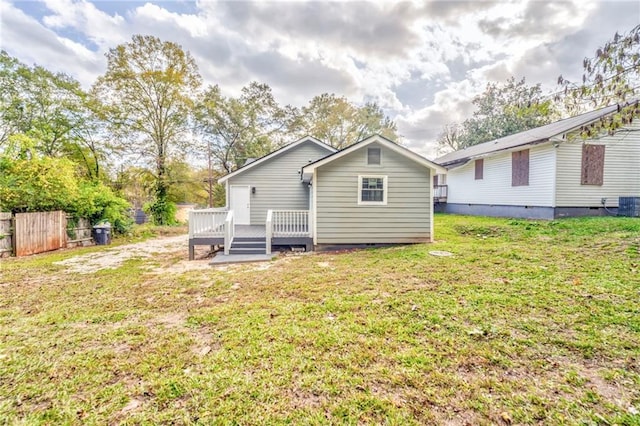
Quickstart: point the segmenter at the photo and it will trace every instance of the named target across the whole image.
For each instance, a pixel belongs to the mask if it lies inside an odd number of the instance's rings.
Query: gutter
[[[485,158],[493,154],[507,151],[508,152],[524,149],[528,147],[538,145],[543,143],[550,142],[550,137],[545,139],[541,139],[525,143],[525,144],[514,146],[506,148],[498,149],[484,153],[471,156],[465,157],[447,162],[441,163],[437,163],[446,168],[458,167],[468,163],[469,162],[476,159]]]

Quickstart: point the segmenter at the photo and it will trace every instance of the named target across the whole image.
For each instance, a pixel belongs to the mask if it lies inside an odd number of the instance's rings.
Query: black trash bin
[[[104,223],[102,224],[98,224],[93,227],[94,238],[97,245],[107,245],[111,243],[111,225],[108,223]]]

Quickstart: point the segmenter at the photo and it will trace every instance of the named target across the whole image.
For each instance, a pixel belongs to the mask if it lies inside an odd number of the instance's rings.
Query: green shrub
[[[130,226],[132,222],[128,215],[129,203],[115,194],[111,189],[103,184],[83,180],[77,176],[75,164],[67,159],[45,157],[19,158],[15,159],[4,155],[0,160],[0,211],[10,211],[14,213],[63,210],[77,218],[82,217],[89,219],[92,224],[107,221],[111,223],[115,232],[125,232]]]
[[[145,213],[151,216],[152,223],[156,225],[176,225],[178,224],[175,218],[177,208],[175,204],[165,199],[158,199],[154,201],[146,204],[142,207]]]
[[[112,189],[101,183],[83,182],[80,186],[78,202],[76,203],[75,208],[72,212],[75,216],[88,218],[93,225],[102,222],[110,222],[115,233],[125,233],[131,226],[133,221],[129,214],[130,204],[125,200],[117,196]]]
[[[5,157],[0,157],[0,211],[25,212],[65,210],[76,203],[79,190],[78,183],[75,173],[75,165],[67,159],[53,158],[12,159]]]

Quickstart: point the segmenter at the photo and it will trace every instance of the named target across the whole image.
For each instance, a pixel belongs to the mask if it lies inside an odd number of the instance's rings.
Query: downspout
[[[430,242],[434,243],[434,196],[433,177],[436,170],[429,168],[429,200],[430,232]]]
[[[317,214],[317,182],[318,184],[317,175],[317,168],[314,168],[313,172],[313,176],[311,181],[312,187],[312,207],[313,223],[312,230],[313,228],[313,233],[312,237],[314,246],[317,245],[317,217],[316,212]]]
[[[558,154],[560,147],[560,141],[552,140],[553,151],[554,167],[554,174],[552,182],[552,191],[551,206],[553,210],[553,216],[554,220],[556,215],[557,201],[557,194],[558,172]]]
[[[228,210],[230,208],[229,189],[229,180],[226,180],[225,183],[225,208]]]

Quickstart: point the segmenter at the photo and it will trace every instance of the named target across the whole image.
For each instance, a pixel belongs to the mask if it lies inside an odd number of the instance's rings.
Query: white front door
[[[230,188],[230,208],[234,213],[234,220],[235,224],[250,225],[250,186],[240,186],[232,185]]]

